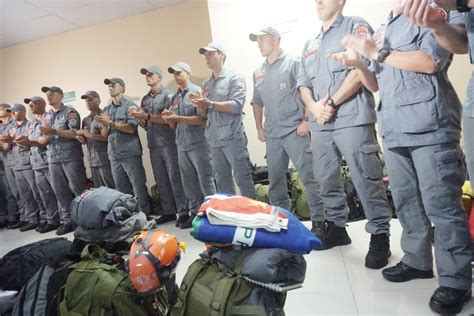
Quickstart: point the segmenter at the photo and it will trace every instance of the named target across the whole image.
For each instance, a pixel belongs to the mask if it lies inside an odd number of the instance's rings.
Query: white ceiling
[[[38,39],[52,35],[128,16],[174,4],[184,2],[184,0],[0,0],[0,48]]]

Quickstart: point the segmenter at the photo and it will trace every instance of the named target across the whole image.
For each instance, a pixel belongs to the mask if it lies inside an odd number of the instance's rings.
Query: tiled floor
[[[307,261],[307,274],[303,288],[289,292],[285,308],[286,314],[290,316],[307,315],[433,315],[428,306],[428,300],[437,286],[437,279],[425,280],[416,280],[405,283],[391,283],[384,280],[381,275],[380,270],[371,270],[364,267],[364,257],[368,248],[369,235],[364,232],[364,221],[350,224],[348,228],[352,241],[351,245],[337,248],[322,252],[313,252],[305,257]],[[175,235],[182,241],[187,243],[187,253],[183,255],[177,271],[177,277],[180,282],[189,264],[193,262],[204,248],[203,244],[193,239],[189,234],[189,230],[185,231],[176,229],[173,224],[162,225],[163,230]],[[2,230],[0,234],[0,256],[21,245],[44,238],[55,237],[54,233],[43,235],[33,232],[20,233],[18,230],[14,231]],[[391,265],[397,263],[401,259],[402,254],[399,244],[401,230],[398,220],[393,220],[392,225],[392,256],[390,260]],[[474,299],[464,308],[463,315],[474,315]],[[68,234],[68,238],[73,239],[72,234]]]

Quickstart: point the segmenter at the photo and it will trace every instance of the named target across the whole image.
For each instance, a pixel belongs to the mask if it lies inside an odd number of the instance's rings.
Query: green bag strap
[[[202,258],[197,260],[189,266],[187,272],[184,277],[181,284],[179,291],[179,296],[178,294],[179,299],[183,304],[180,309],[173,309],[173,315],[185,315],[185,308],[189,293],[198,277],[206,270],[211,263],[209,259],[205,258]]]
[[[261,316],[265,316],[268,314],[267,313],[264,306],[257,306],[244,305],[240,306],[232,306],[230,310],[230,314],[228,315],[237,315],[241,316],[248,315],[254,316],[258,315]]]
[[[99,259],[102,257],[104,257],[104,252],[101,248],[96,245],[92,244],[87,244],[83,249],[81,253],[81,260],[94,260]]]
[[[105,307],[108,310],[113,310],[113,298],[115,294],[121,283],[127,280],[128,276],[124,273],[120,273],[120,271],[114,267],[111,269],[101,269],[99,272],[99,279],[102,281],[94,288],[94,292],[101,296],[101,308]],[[107,266],[104,264],[99,264],[102,266]]]
[[[229,270],[226,274],[218,283],[215,289],[210,308],[211,308],[210,315],[213,316],[224,316],[225,312],[226,304],[231,293],[235,283],[239,277],[237,274],[233,273]]]
[[[231,293],[235,283],[240,277],[240,274],[243,267],[243,262],[246,257],[246,253],[242,251],[236,258],[236,263],[233,270],[230,269],[220,262],[216,261],[220,269],[226,274],[223,279],[220,280],[215,290],[211,305],[211,315],[225,315],[225,306]]]

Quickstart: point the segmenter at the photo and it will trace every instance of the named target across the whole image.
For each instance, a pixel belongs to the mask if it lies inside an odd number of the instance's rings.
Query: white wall
[[[248,90],[247,102],[244,110],[247,114],[244,122],[249,140],[249,152],[254,163],[264,164],[265,147],[258,141],[250,103],[252,92],[252,74],[255,69],[263,60],[257,47],[256,43],[251,42],[248,38],[248,34],[262,26],[269,25],[276,25],[282,33],[282,48],[288,52],[299,56],[305,42],[310,38],[318,34],[321,26],[316,13],[315,0],[208,0],[209,13],[213,40],[221,43],[228,53],[227,66],[240,72],[247,78]],[[343,15],[352,15],[364,17],[375,29],[387,19],[391,5],[391,0],[348,0]],[[472,67],[468,65],[468,60],[466,56],[456,57],[450,72],[451,78],[459,94],[463,99]]]

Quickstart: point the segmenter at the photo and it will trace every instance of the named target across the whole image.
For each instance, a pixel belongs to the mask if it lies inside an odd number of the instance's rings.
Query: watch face
[[[335,104],[333,100],[332,99],[328,99],[325,104],[328,106],[333,107],[335,106]]]

